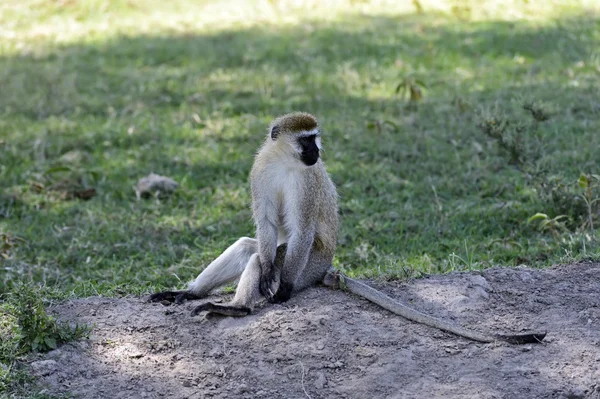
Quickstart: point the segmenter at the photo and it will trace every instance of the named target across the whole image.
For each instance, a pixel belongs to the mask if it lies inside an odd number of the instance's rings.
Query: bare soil
[[[392,296],[420,310],[475,329],[499,332],[519,332],[531,329],[548,330],[543,344],[516,346],[501,343],[481,344],[410,322],[346,293],[322,288],[307,289],[282,305],[266,305],[247,318],[221,318],[191,317],[190,312],[197,302],[176,306],[146,303],[143,298],[112,298],[94,297],[69,301],[50,309],[59,319],[94,325],[90,339],[67,345],[31,360],[31,367],[51,393],[70,393],[79,398],[434,398],[600,398],[600,263],[561,266],[543,270],[523,268],[497,268],[480,272],[439,275],[406,282],[372,283]]]

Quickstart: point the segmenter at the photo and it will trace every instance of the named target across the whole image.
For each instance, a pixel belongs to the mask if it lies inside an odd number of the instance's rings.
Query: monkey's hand
[[[159,302],[164,305],[168,305],[174,302],[177,304],[181,304],[186,300],[191,300],[202,299],[202,297],[195,294],[190,291],[165,291],[150,295],[148,299],[149,302]]]
[[[285,302],[289,300],[292,294],[294,288],[292,284],[282,281],[276,294],[273,299],[274,304],[275,303],[281,303]]]
[[[271,267],[261,267],[261,274],[259,286],[260,293],[270,302],[273,302],[275,296],[279,288],[281,271],[280,269],[271,265]]]

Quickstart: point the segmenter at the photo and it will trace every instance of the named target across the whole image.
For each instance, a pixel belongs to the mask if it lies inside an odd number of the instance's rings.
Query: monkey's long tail
[[[419,323],[458,335],[475,341],[487,343],[499,341],[504,341],[513,344],[540,343],[546,335],[546,332],[540,333],[510,334],[488,334],[482,333],[451,324],[426,314],[420,312],[398,302],[381,292],[361,282],[348,277],[339,272],[332,270],[328,272],[323,281],[324,285],[336,289],[346,290],[356,295],[363,297],[387,310],[411,321]]]

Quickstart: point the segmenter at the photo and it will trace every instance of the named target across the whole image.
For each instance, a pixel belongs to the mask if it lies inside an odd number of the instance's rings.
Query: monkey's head
[[[320,130],[317,120],[313,115],[307,113],[297,112],[284,115],[274,120],[270,127],[270,141],[280,149],[288,153],[300,161],[307,166],[312,166],[318,161],[321,148]]]

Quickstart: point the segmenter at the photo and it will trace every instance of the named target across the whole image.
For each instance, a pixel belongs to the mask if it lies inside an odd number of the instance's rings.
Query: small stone
[[[50,359],[58,359],[62,356],[63,352],[59,349],[55,349],[47,353],[46,357]]]
[[[586,396],[585,391],[580,388],[576,387],[568,390],[565,394],[565,398],[568,399],[584,399]]]
[[[256,391],[256,396],[261,396],[266,394],[266,392],[262,390],[261,390],[257,392]]]
[[[521,280],[525,283],[533,283],[534,281],[533,277],[532,277],[531,273],[530,273],[526,271],[520,271],[518,275]]]
[[[139,350],[136,349],[129,353],[129,357],[132,358],[138,359],[144,357],[144,353]]]
[[[52,374],[57,371],[58,367],[58,363],[53,360],[40,360],[42,361],[37,361],[30,364],[34,374],[41,376],[46,376]]]
[[[320,372],[319,372],[314,382],[314,384],[315,388],[319,389],[323,389],[327,383],[326,377],[325,377],[324,373]]]
[[[520,347],[520,348],[522,352],[527,352],[532,350],[532,346],[530,345],[524,345]]]
[[[246,384],[242,383],[240,384],[239,384],[235,391],[237,395],[238,394],[243,394],[247,392],[248,392],[248,387]]]
[[[218,358],[222,357],[224,354],[222,350],[218,347],[214,347],[209,353],[208,356]]]
[[[185,387],[192,387],[192,382],[189,380],[184,380],[182,384]]]
[[[489,299],[489,294],[483,287],[479,286],[475,286],[470,290],[469,294],[468,294],[471,299],[476,300],[485,300]]]
[[[153,195],[157,195],[162,196],[170,194],[176,190],[179,184],[170,178],[152,173],[147,176],[139,180],[137,184],[134,188],[138,199],[143,198],[147,198]]]
[[[471,284],[474,286],[478,286],[484,289],[485,290],[489,290],[492,288],[491,287],[487,280],[482,276],[474,275],[475,276],[471,276]]]

